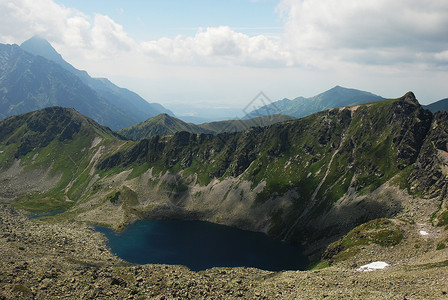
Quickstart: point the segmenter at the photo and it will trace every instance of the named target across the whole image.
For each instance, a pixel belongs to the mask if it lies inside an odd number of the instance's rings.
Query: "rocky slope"
[[[72,109],[57,107],[51,107],[42,110],[8,118],[0,122],[0,183],[1,187],[0,201],[5,202],[13,201],[18,205],[32,211],[41,211],[71,207],[88,184],[82,180],[98,162],[102,153],[107,153],[108,147],[115,148],[121,143],[117,135],[108,128],[102,126]]]

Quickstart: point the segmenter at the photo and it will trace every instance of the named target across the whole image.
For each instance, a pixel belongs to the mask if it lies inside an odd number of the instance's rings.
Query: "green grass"
[[[445,242],[439,242],[437,245],[436,250],[442,250],[446,248],[446,246]]]
[[[327,261],[320,261],[310,266],[309,269],[311,271],[319,270],[329,267],[329,262]]]
[[[446,210],[439,214],[439,216],[437,218],[438,222],[437,220],[437,226],[443,226],[448,225],[448,210]]]
[[[15,205],[17,207],[28,211],[34,213],[39,213],[52,211],[64,209],[63,210],[70,208],[74,204],[71,202],[67,202],[64,197],[60,197],[48,196],[45,194],[41,194],[38,192],[32,192],[25,195],[17,198]]]
[[[146,162],[142,164],[137,166],[133,167],[132,172],[128,175],[127,180],[130,180],[136,178],[140,176],[144,173],[149,169],[149,164]]]
[[[15,205],[20,208],[36,213],[71,208],[84,194],[92,192],[87,190],[88,185],[93,176],[89,174],[91,168],[88,168],[93,152],[88,150],[93,140],[93,136],[84,136],[81,134],[75,134],[72,140],[67,140],[63,142],[56,139],[49,143],[46,147],[34,149],[21,158],[21,165],[24,166],[24,172],[30,172],[36,170],[43,172],[51,167],[50,176],[58,176],[60,178],[55,187],[45,193],[31,192],[18,198]],[[102,143],[111,144],[111,139],[103,138]],[[66,201],[65,189],[71,185],[67,192],[67,196],[71,201]]]
[[[32,290],[28,287],[22,284],[15,284],[13,287],[12,291],[15,293],[21,293],[25,298],[23,299],[31,297],[33,294]]]
[[[403,238],[403,234],[400,228],[388,219],[381,218],[370,221],[359,226],[350,231],[350,232],[341,239],[329,245],[322,257],[326,260],[334,262],[338,262],[346,260],[359,252],[359,246],[368,245],[373,243],[385,247],[395,246],[401,242]]]
[[[424,269],[441,268],[448,267],[448,260],[443,261],[434,263],[429,263],[420,265],[410,266],[406,268],[409,270],[419,270]]]

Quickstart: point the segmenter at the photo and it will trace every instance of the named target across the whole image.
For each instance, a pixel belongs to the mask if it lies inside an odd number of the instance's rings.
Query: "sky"
[[[88,71],[91,76],[108,78],[117,85],[133,90],[149,101],[160,103],[178,115],[192,115],[209,117],[238,114],[261,91],[273,101],[285,98],[308,97],[316,95],[337,85],[368,91],[387,98],[399,97],[412,90],[423,105],[448,97],[448,1],[444,0],[277,0],[168,0],[164,1],[140,0],[0,0],[0,43],[20,43],[35,35],[46,38],[65,59],[77,68]]]

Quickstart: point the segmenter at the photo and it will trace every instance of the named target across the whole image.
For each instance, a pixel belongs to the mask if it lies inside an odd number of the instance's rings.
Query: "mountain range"
[[[244,130],[252,127],[265,126],[284,121],[294,119],[293,117],[282,115],[272,115],[264,117],[260,117],[247,120],[230,120],[199,124],[187,123],[181,120],[167,114],[161,114],[138,124],[119,130],[118,133],[122,136],[132,140],[140,140],[157,135],[165,136],[166,135],[172,135],[178,132],[184,131],[192,133],[201,133],[216,134],[226,132],[235,132]]]
[[[275,298],[289,290],[288,298],[303,294],[303,285],[292,290],[297,282],[306,283],[308,297],[328,298],[328,289],[334,287],[331,295],[361,298],[376,295],[407,297],[410,293],[424,299],[445,297],[448,239],[448,205],[446,177],[448,173],[448,114],[443,111],[432,113],[419,104],[412,92],[400,98],[322,111],[303,118],[285,121],[262,127],[256,126],[241,131],[212,134],[181,131],[165,136],[157,135],[137,141],[125,140],[119,134],[70,108],[50,107],[0,120],[0,185],[1,247],[4,259],[0,260],[2,293],[7,299],[60,297],[76,293],[86,298],[124,296],[170,295],[202,298],[214,283],[224,294],[210,294],[212,298],[224,298],[236,290],[238,296],[250,297],[251,287],[266,284],[253,294]],[[312,261],[313,271],[271,272],[249,268],[217,268],[195,273],[182,266],[150,265],[131,265],[119,259],[108,250],[103,237],[84,224],[106,225],[120,231],[138,219],[163,219],[202,220],[265,233],[274,238],[303,244]],[[394,264],[383,271],[359,272],[362,266],[373,261]],[[51,212],[58,214],[30,221],[18,208],[32,213]],[[341,277],[344,290],[349,291],[341,295]],[[277,287],[267,295],[270,286]]]
[[[356,226],[376,218],[392,218],[402,213],[408,197],[422,197],[439,198],[440,204],[433,216],[433,224],[446,224],[448,212],[444,207],[445,172],[448,132],[448,116],[444,111],[433,114],[420,106],[411,92],[400,98],[355,106],[328,110],[299,119],[286,121],[263,127],[254,127],[241,131],[216,134],[177,132],[169,136],[158,135],[139,141],[124,140],[118,135],[72,109],[54,107],[7,118],[0,123],[0,199],[30,211],[68,210],[58,217],[105,225],[118,229],[140,218],[172,218],[204,220],[267,233],[273,237],[290,241],[308,241],[309,245],[326,239],[335,240]]]
[[[303,97],[298,97],[292,100],[286,98],[282,100],[276,101],[263,106],[247,114],[244,118],[246,119],[274,114],[280,114],[289,115],[298,118],[304,117],[317,112],[328,109],[355,105],[384,100],[386,99],[368,92],[336,86],[336,87],[315,96],[307,98]]]
[[[106,79],[100,79],[92,78],[84,71],[77,70],[63,59],[46,40],[34,36],[20,46],[0,44],[0,65],[1,69],[0,80],[0,117],[4,118],[13,115],[31,111],[45,107],[56,105],[66,107],[72,107],[102,124],[115,130],[126,127],[162,113],[174,114],[157,103],[151,104],[136,94],[126,89],[120,88]]]
[[[446,98],[435,102],[428,105],[422,106],[425,108],[429,110],[434,113],[438,111],[448,111],[448,98]]]

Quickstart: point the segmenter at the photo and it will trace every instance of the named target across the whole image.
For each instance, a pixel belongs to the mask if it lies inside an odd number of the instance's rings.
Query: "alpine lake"
[[[95,230],[104,234],[108,240],[108,244],[112,252],[122,259],[131,263],[142,264],[156,264],[183,265],[194,271],[198,271],[215,267],[253,267],[265,270],[275,271],[290,270],[305,270],[309,263],[308,259],[303,253],[303,247],[272,239],[262,233],[241,230],[231,227],[200,221],[150,220],[140,220],[128,226],[121,232],[116,232],[110,228],[99,226],[94,226]]]

